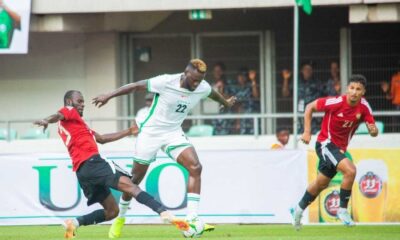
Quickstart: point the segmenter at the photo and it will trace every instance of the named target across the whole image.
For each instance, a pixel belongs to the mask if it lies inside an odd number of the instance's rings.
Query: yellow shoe
[[[117,217],[112,224],[109,231],[109,238],[119,238],[121,236],[121,232],[125,222],[125,217]]]
[[[215,230],[215,226],[211,225],[205,223],[204,226],[204,232],[210,232]]]
[[[68,219],[66,220],[65,220],[63,225],[65,229],[65,232],[64,237],[67,239],[71,239],[75,237],[75,232],[76,228],[74,224],[72,219]]]

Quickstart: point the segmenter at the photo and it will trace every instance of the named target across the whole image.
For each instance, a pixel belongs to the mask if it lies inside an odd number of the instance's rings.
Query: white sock
[[[188,193],[187,196],[187,219],[192,219],[198,216],[198,211],[200,199],[200,195],[195,193]]]
[[[75,218],[73,219],[72,220],[74,225],[77,229],[79,226],[79,221]]]
[[[130,208],[129,209],[130,201],[126,201],[122,199],[122,196],[119,203],[119,213],[118,217],[124,218],[126,214],[126,213]]]
[[[303,210],[298,204],[295,210],[296,210],[296,212],[304,213],[302,212],[304,212],[304,208]]]
[[[347,208],[341,208],[341,206],[338,210],[338,212],[347,212]]]

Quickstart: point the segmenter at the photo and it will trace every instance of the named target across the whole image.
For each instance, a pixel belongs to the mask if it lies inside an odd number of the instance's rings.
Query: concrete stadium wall
[[[27,119],[40,119],[56,112],[63,104],[63,94],[70,89],[76,89],[82,92],[86,101],[86,108],[84,114],[91,117],[116,117],[117,105],[114,101],[100,110],[95,109],[90,100],[97,94],[115,89],[118,76],[117,34],[111,33],[94,33],[90,34],[68,33],[31,33],[29,55],[0,55],[0,87],[1,91],[0,100],[4,106],[1,111],[0,120]],[[14,126],[21,134],[32,125],[29,124],[19,124]],[[116,123],[110,123],[100,126],[105,131],[114,131]]]

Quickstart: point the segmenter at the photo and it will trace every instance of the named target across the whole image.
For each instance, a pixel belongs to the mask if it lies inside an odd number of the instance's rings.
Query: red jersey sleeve
[[[364,116],[363,118],[364,122],[368,123],[369,124],[374,124],[375,122],[372,112],[372,110],[369,104],[366,99],[363,98],[361,101],[362,107],[363,105],[363,110]]]
[[[76,109],[72,107],[69,106],[61,108],[58,112],[59,112],[63,115],[65,120],[76,120],[80,118],[80,116]]]
[[[343,102],[343,98],[340,96],[338,97],[330,97],[318,98],[317,101],[317,111],[324,111],[326,112],[331,110]]]

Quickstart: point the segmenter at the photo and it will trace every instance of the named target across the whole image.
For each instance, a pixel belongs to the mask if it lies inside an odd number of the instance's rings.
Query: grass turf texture
[[[333,226],[304,226],[300,232],[296,232],[291,225],[217,225],[215,232],[205,233],[201,239],[236,240],[259,240],[263,239],[284,240],[300,240],[304,239],[315,240],[335,240],[339,239],[344,240],[384,240],[388,239],[393,240],[400,239],[400,225],[379,225],[357,226],[351,228],[337,225]],[[42,240],[51,239],[63,239],[63,229],[59,226],[2,226],[0,229],[0,240],[29,240],[38,239]],[[132,239],[139,240],[144,239],[148,240],[171,239],[184,239],[178,231],[171,226],[161,225],[127,225],[123,230],[123,234],[120,239]],[[88,240],[107,240],[109,225],[102,226],[98,226],[82,227],[78,230],[77,239]]]

